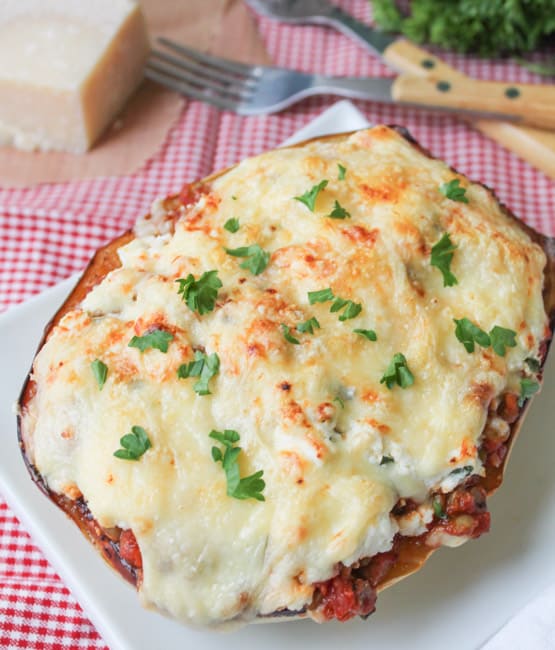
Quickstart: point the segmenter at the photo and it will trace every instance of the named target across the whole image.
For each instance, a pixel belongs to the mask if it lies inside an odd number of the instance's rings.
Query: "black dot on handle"
[[[512,99],[516,98],[520,96],[520,91],[518,88],[514,87],[508,87],[505,91],[505,93],[506,97]]]
[[[421,61],[421,65],[423,68],[430,69],[435,67],[435,61],[431,59],[425,59]]]
[[[440,92],[447,92],[451,89],[451,85],[449,82],[445,81],[441,81],[437,82],[436,87]]]

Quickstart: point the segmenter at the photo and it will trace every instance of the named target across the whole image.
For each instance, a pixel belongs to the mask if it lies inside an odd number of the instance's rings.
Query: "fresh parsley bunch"
[[[551,35],[555,34],[555,0],[411,0],[408,13],[402,12],[396,0],[371,0],[374,19],[378,26],[386,31],[401,32],[408,38],[418,43],[428,43],[453,50],[482,56],[517,55],[532,51]]]

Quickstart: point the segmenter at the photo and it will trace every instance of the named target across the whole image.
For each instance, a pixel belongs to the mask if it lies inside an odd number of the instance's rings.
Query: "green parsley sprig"
[[[346,179],[345,178],[347,169],[342,164],[338,163],[337,165],[338,169],[338,175],[337,179],[341,181]]]
[[[106,364],[99,359],[95,359],[91,364],[91,369],[94,377],[97,383],[99,390],[102,390],[107,378],[108,372],[108,368]]]
[[[139,426],[131,426],[131,433],[124,435],[120,440],[121,448],[115,451],[113,455],[120,459],[134,461],[139,460],[149,448],[151,448],[151,442],[145,429]]]
[[[516,347],[516,332],[512,330],[498,326],[495,326],[487,333],[465,317],[461,319],[453,319],[456,325],[455,332],[456,337],[464,346],[468,353],[474,352],[476,343],[484,348],[492,347],[495,353],[500,356],[505,356],[507,347]]]
[[[195,351],[195,356],[194,360],[186,364],[180,365],[177,371],[178,378],[183,379],[191,377],[199,377],[199,380],[193,385],[193,389],[198,395],[203,396],[211,394],[209,387],[209,382],[211,378],[218,374],[220,367],[220,361],[219,356],[215,353],[208,355],[200,351]]]
[[[318,195],[328,184],[328,180],[322,180],[322,181],[303,194],[302,195],[293,197],[295,201],[296,200],[302,203],[312,212],[314,212],[316,200]]]
[[[350,218],[351,214],[347,210],[341,206],[337,200],[334,201],[334,207],[331,212],[326,216],[333,219],[341,219]]]
[[[460,186],[460,179],[453,179],[448,182],[443,184],[439,187],[439,191],[445,196],[449,199],[457,202],[470,203],[466,195],[466,189]]]
[[[370,329],[354,329],[353,332],[358,334],[362,336],[368,340],[373,342],[377,341],[377,335],[375,331]]]
[[[540,384],[536,381],[532,379],[528,378],[522,378],[520,382],[520,394],[518,402],[518,406],[522,407],[527,400],[540,390]]]
[[[392,389],[396,383],[398,385],[404,389],[413,385],[414,381],[414,376],[410,370],[405,356],[401,353],[396,353],[393,358],[380,381],[380,383],[385,383],[388,389]]]
[[[251,245],[234,249],[225,249],[226,253],[235,257],[247,258],[240,265],[241,268],[248,270],[255,275],[261,274],[267,268],[270,258],[270,253],[261,248],[258,244]]]
[[[235,233],[239,230],[240,226],[239,220],[236,218],[231,218],[226,221],[224,225],[224,229],[231,233]]]
[[[354,318],[359,315],[362,310],[362,305],[351,300],[338,297],[333,294],[331,288],[321,290],[308,292],[308,299],[310,304],[321,303],[333,301],[329,311],[333,313],[344,310],[342,314],[338,317],[341,322]]]
[[[239,469],[238,458],[243,448],[234,445],[241,439],[236,430],[224,430],[223,432],[212,430],[209,435],[211,438],[216,440],[224,446],[224,454],[219,447],[213,446],[211,452],[214,462],[221,462],[226,475],[227,487],[227,495],[239,499],[247,499],[251,498],[261,501],[265,501],[265,497],[262,493],[265,487],[265,482],[262,478],[264,470],[260,470],[247,477],[241,478]]]
[[[287,325],[281,322],[280,326],[285,340],[292,344],[297,345],[301,344],[300,343],[300,342],[297,338],[293,336],[291,332],[291,328]]]
[[[191,310],[203,315],[214,310],[217,297],[218,291],[223,285],[217,274],[218,270],[212,270],[203,273],[197,281],[191,273],[185,279],[181,278],[176,280],[179,285],[178,294],[181,295],[184,301]]]
[[[142,353],[149,349],[157,349],[163,353],[167,353],[169,344],[173,339],[175,337],[171,333],[161,329],[155,329],[141,336],[133,336],[127,346],[139,349]]]
[[[457,248],[451,240],[449,233],[444,233],[443,237],[431,248],[431,265],[438,268],[441,272],[443,276],[443,287],[449,287],[458,284],[458,280],[457,279],[450,269],[454,253]]]

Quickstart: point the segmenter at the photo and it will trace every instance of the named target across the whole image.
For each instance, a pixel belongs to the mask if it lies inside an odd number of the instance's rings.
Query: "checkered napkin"
[[[283,114],[244,118],[193,101],[187,105],[159,152],[133,176],[100,178],[67,184],[43,185],[27,189],[2,188],[0,171],[0,312],[82,269],[96,249],[132,225],[137,215],[146,212],[155,197],[177,191],[182,184],[275,146],[336,101],[332,96],[309,99]],[[106,648],[104,643],[70,594],[6,506],[0,500],[0,649]],[[454,117],[365,102],[355,102],[371,123],[401,124],[407,127],[423,146],[468,176],[495,188],[501,200],[533,227],[551,235],[555,234],[555,187],[547,177]],[[277,65],[326,74],[361,76],[393,76],[392,72],[377,59],[344,36],[324,28],[283,25],[262,19],[259,26],[268,50]],[[540,78],[509,62],[495,63],[440,53],[448,63],[475,77],[516,82],[541,82]],[[343,0],[341,7],[367,22],[371,18],[367,0]]]

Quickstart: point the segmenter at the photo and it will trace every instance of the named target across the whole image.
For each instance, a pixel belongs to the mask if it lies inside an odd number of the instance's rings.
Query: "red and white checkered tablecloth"
[[[336,101],[333,97],[311,98],[283,114],[244,118],[194,102],[188,104],[158,153],[131,176],[99,178],[64,184],[47,184],[25,189],[2,188],[0,175],[0,312],[9,308],[83,268],[94,250],[131,225],[136,216],[147,211],[154,197],[174,192],[184,183],[275,146]],[[105,643],[4,502],[0,501],[0,649],[106,648]],[[404,124],[424,147],[470,177],[495,188],[500,199],[534,228],[555,236],[555,185],[549,178],[455,118],[367,102],[355,102],[371,122]],[[377,59],[344,36],[324,28],[281,25],[262,18],[259,25],[268,50],[277,65],[328,74],[392,76],[392,72]],[[485,79],[535,83],[546,81],[509,62],[495,62],[439,53],[447,62],[468,74]],[[362,20],[370,21],[370,10],[366,0],[344,0],[339,4]]]

